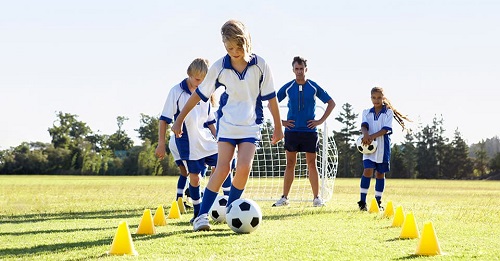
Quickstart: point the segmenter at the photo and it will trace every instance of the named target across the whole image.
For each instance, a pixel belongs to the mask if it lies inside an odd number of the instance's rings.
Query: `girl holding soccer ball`
[[[381,200],[385,185],[385,173],[389,171],[390,153],[390,148],[391,144],[390,137],[392,133],[392,124],[393,118],[405,129],[404,120],[410,121],[407,117],[403,115],[392,106],[389,100],[385,97],[383,88],[374,86],[371,90],[371,100],[374,106],[363,111],[361,128],[362,136],[362,144],[369,145],[375,140],[377,141],[377,148],[375,152],[370,154],[363,154],[363,163],[364,169],[360,184],[360,200],[358,204],[360,211],[367,211],[366,200],[367,193],[370,185],[371,178],[375,172],[376,181],[375,186],[375,195],[379,208],[382,209],[381,204]]]

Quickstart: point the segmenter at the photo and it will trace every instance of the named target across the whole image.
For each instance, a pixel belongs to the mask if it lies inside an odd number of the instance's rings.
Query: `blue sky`
[[[186,77],[186,67],[195,57],[204,57],[213,62],[225,54],[219,31],[222,24],[230,18],[239,19],[247,25],[252,35],[254,52],[265,58],[273,70],[276,89],[294,77],[290,63],[294,55],[301,55],[308,59],[308,77],[321,85],[334,99],[337,105],[330,119],[332,128],[339,131],[340,125],[334,120],[344,103],[350,103],[358,113],[371,106],[368,91],[374,86],[382,86],[395,107],[415,120],[414,126],[431,124],[433,117],[442,115],[447,136],[451,137],[457,128],[469,144],[500,134],[498,119],[500,92],[500,1],[469,1],[452,0],[390,1],[218,1],[216,6],[213,1],[53,1],[0,1],[0,150],[19,145],[23,141],[51,141],[47,129],[52,125],[58,111],[75,114],[99,134],[111,134],[117,130],[116,116],[130,117],[123,127],[139,146],[136,131],[139,126],[140,113],[159,115],[169,89]],[[400,128],[395,126],[394,142],[403,140]]]

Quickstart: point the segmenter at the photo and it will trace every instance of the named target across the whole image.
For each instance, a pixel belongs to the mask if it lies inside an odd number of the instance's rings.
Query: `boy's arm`
[[[215,124],[212,124],[208,125],[208,127],[214,138],[215,136],[216,138],[216,131]]]
[[[201,99],[197,92],[193,92],[174,122],[171,129],[176,136],[177,137],[181,137],[182,135],[182,125],[187,115],[196,105]]]
[[[166,151],[166,141],[165,137],[166,135],[166,131],[168,127],[168,124],[163,120],[159,120],[159,126],[158,139],[158,143],[155,152],[156,156],[160,159],[162,159],[165,157]]]
[[[276,97],[272,97],[268,102],[268,106],[272,115],[274,124],[274,130],[272,139],[271,144],[275,144],[283,138],[283,134],[281,121],[279,108],[278,103]]]

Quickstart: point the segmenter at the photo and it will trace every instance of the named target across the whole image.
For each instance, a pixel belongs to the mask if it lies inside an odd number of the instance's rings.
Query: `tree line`
[[[55,122],[48,129],[51,139],[51,143],[35,142],[24,142],[15,147],[0,151],[0,174],[46,174],[81,175],[178,175],[179,171],[168,150],[168,156],[161,160],[157,159],[154,152],[158,138],[158,117],[141,114],[139,128],[135,129],[142,144],[135,147],[132,140],[121,127],[128,118],[124,116],[117,116],[117,131],[110,135],[96,133],[84,122],[78,120],[78,116],[70,113],[57,112]],[[386,176],[394,178],[459,179],[483,179],[498,176],[500,172],[500,143],[498,137],[472,145],[471,150],[462,137],[459,131],[455,129],[454,138],[450,140],[444,136],[443,119],[435,117],[432,124],[421,126],[418,131],[406,134],[404,142],[392,145],[391,170]],[[340,123],[340,129],[332,131],[338,150],[338,177],[359,177],[362,172],[362,155],[355,149],[355,139],[360,135],[358,117],[350,103],[342,105],[342,112],[334,119]],[[272,126],[263,125],[266,129]],[[262,146],[271,146],[263,143]],[[168,131],[167,142],[170,135]]]

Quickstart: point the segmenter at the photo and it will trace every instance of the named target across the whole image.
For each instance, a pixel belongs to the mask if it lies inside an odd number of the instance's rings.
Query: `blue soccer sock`
[[[366,199],[368,191],[370,184],[371,178],[367,177],[366,177],[363,175],[362,174],[360,185],[360,201],[365,202],[366,202]]]
[[[240,190],[236,188],[232,185],[230,189],[230,192],[228,197],[228,201],[226,206],[229,206],[231,203],[240,198],[244,190],[245,189]]]
[[[189,183],[189,187],[190,195],[192,200],[194,212],[194,216],[196,217],[200,211],[201,196],[200,191],[200,186],[195,187],[190,184]]]
[[[381,200],[385,186],[385,176],[384,178],[378,179],[378,178],[376,179],[375,188],[375,197],[377,201],[381,201]]]
[[[229,195],[231,188],[232,180],[232,176],[230,172],[228,176],[222,185],[222,190],[224,195],[229,196]]]
[[[177,184],[177,190],[176,201],[178,198],[182,198],[184,193],[184,189],[186,185],[187,179],[188,178],[181,175],[180,174]]]
[[[214,192],[207,188],[205,188],[205,189],[202,202],[201,203],[200,210],[198,216],[203,214],[207,214],[212,206],[218,194],[217,192]]]

